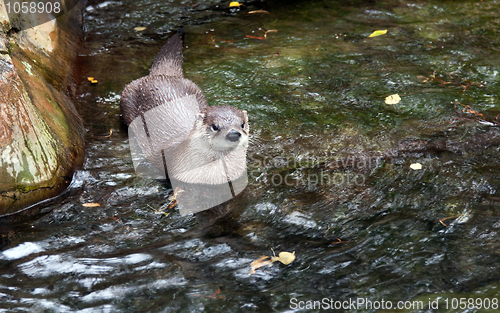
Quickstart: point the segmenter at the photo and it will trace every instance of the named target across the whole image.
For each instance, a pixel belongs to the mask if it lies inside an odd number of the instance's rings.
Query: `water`
[[[479,118],[494,123],[499,112],[499,1],[382,1],[253,2],[239,9],[227,9],[228,3],[201,2],[195,7],[185,1],[126,1],[89,1],[86,12],[86,40],[79,57],[79,95],[77,101],[87,129],[86,163],[63,196],[40,205],[41,213],[25,223],[3,223],[0,262],[0,307],[6,312],[271,312],[312,311],[313,301],[368,301],[380,305],[382,300],[392,302],[393,310],[349,306],[337,311],[366,312],[484,312],[478,309],[453,307],[453,298],[469,298],[491,308],[500,296],[499,215],[500,195],[499,128],[479,123]],[[186,218],[171,210],[168,216],[154,213],[165,201],[171,190],[161,182],[135,177],[129,153],[127,131],[120,119],[119,95],[125,84],[148,73],[151,61],[169,36],[181,23],[185,25],[187,47],[184,52],[184,74],[199,85],[211,105],[229,104],[248,111],[253,139],[248,156],[249,187],[235,199],[217,208]],[[249,275],[251,262],[263,255],[273,256],[273,251],[295,251],[296,259],[289,266],[276,262]],[[385,97],[398,93],[402,101],[394,105],[384,104]],[[367,39],[371,32],[387,28],[387,35]],[[396,309],[397,301],[409,301],[406,309]],[[467,104],[478,113],[462,113]],[[421,163],[422,170],[410,169],[412,163]],[[96,77],[98,84],[90,84],[85,77]],[[262,8],[270,13],[245,13]],[[100,207],[84,207],[84,203],[99,203]],[[428,302],[439,299],[437,310]]]

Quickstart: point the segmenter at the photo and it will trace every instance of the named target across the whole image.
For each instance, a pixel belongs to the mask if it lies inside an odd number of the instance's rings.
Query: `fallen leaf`
[[[463,108],[465,109],[462,109],[462,112],[472,114],[483,119],[484,119],[484,115],[473,109],[468,105]]]
[[[270,33],[278,32],[278,30],[272,29],[273,30],[269,30],[265,31],[264,36],[266,38],[267,38],[267,34]]]
[[[134,30],[139,32],[142,31],[146,30],[146,27],[135,27]]]
[[[266,40],[266,38],[262,37],[255,36],[249,35],[245,35],[245,37],[253,39],[264,40]]]
[[[241,3],[237,2],[231,2],[229,5],[229,7],[238,7],[242,5]]]
[[[92,85],[93,84],[96,84],[98,81],[94,79],[95,80],[91,80]]]
[[[414,170],[418,170],[422,169],[422,165],[419,163],[414,163],[410,165],[410,168]]]
[[[112,134],[113,132],[113,128],[111,128],[109,134],[109,135],[103,137],[106,137],[111,139]]]
[[[208,296],[208,298],[213,298],[222,299],[226,299],[223,297],[217,295],[219,295],[221,291],[219,287],[218,290],[212,295]]]
[[[90,82],[94,80],[94,77],[87,77],[88,81],[90,81]]]
[[[275,256],[271,258],[271,260],[272,262],[279,261],[284,264],[287,265],[294,261],[295,259],[295,251],[291,253],[289,252],[280,252],[278,257]]]
[[[250,272],[249,275],[253,275],[251,274],[255,273],[255,270],[263,266],[267,265],[272,266],[273,262],[274,261],[271,261],[269,256],[261,256],[260,258],[254,261],[250,264],[251,266],[252,267]]]
[[[385,99],[385,103],[391,105],[393,105],[399,103],[401,99],[399,95],[397,94],[392,94],[394,95],[387,96]]]
[[[176,187],[173,193],[173,194],[168,197],[169,202],[163,205],[157,210],[155,210],[155,213],[161,213],[166,215],[167,217],[168,215],[168,213],[163,212],[167,209],[172,209],[176,206],[178,202],[177,198],[185,191],[179,188],[181,187]]]
[[[367,37],[375,37],[383,35],[387,33],[387,30],[376,30],[378,31],[375,31],[371,34]]]
[[[350,241],[344,241],[339,238],[336,239],[337,241],[330,243],[333,244],[338,244],[348,242]]]
[[[82,206],[87,207],[100,207],[100,204],[98,203],[83,203]]]
[[[458,216],[452,216],[448,217],[438,220],[439,223],[446,227],[450,227],[448,225],[443,222],[446,220],[451,218],[455,218]]]
[[[259,9],[261,10],[256,10],[248,12],[246,13],[251,14],[260,13],[271,14],[271,13],[265,10]]]

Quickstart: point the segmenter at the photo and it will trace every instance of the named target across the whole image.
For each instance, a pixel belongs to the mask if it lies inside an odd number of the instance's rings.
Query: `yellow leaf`
[[[376,30],[378,31],[375,31],[371,34],[367,37],[374,37],[383,35],[387,33],[387,30]]]
[[[418,170],[422,169],[422,165],[419,163],[414,163],[410,165],[410,169],[411,168],[414,170]]]
[[[100,207],[100,204],[98,203],[83,203],[82,206],[87,207]]]
[[[399,95],[398,94],[394,94],[385,98],[385,103],[391,105],[399,103],[401,99]]]
[[[96,84],[98,81],[94,79],[92,80],[91,81],[92,84]]]
[[[137,31],[143,31],[147,28],[145,27],[135,27],[134,30]]]
[[[90,81],[94,80],[94,77],[88,77],[86,78]]]
[[[241,3],[237,2],[231,2],[229,5],[229,7],[238,7],[242,5]]]
[[[294,261],[295,259],[295,251],[291,253],[289,252],[280,252],[278,257],[275,256],[271,258],[272,262],[277,261],[279,261],[284,264],[287,265]]]
[[[261,256],[260,258],[254,261],[250,264],[251,266],[252,267],[250,272],[249,275],[253,275],[251,274],[255,273],[255,270],[263,266],[268,265],[272,266],[272,262],[274,261],[269,260],[269,256]]]

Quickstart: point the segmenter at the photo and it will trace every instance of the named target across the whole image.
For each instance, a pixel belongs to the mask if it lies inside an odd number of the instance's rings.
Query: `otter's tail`
[[[177,31],[167,42],[162,48],[154,60],[150,70],[150,75],[161,75],[179,77],[183,77],[183,71],[182,67],[183,59],[183,55],[182,51],[183,47],[184,31],[183,27],[180,27]]]

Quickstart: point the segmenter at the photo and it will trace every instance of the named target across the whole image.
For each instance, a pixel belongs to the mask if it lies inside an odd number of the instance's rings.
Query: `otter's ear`
[[[248,111],[244,110],[242,112],[244,116],[244,119],[247,123],[248,121],[248,119],[247,112]]]

